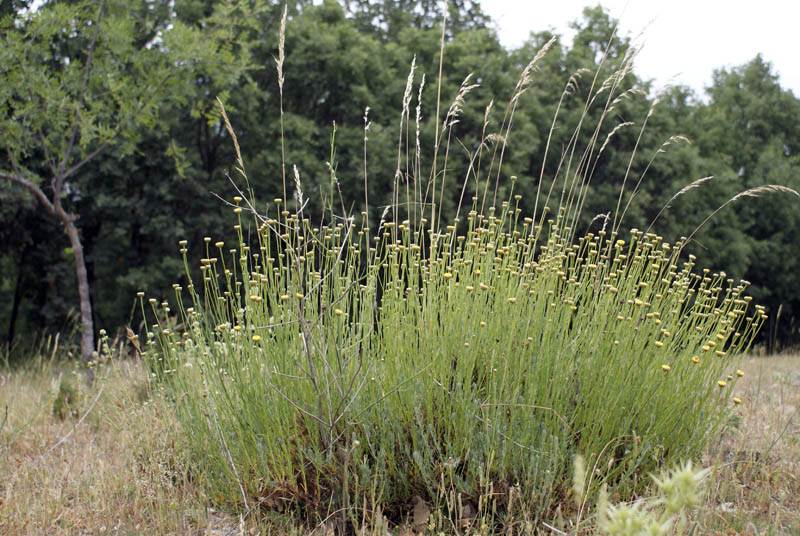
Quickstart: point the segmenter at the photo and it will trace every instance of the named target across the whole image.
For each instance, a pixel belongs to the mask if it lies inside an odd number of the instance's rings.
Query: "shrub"
[[[649,485],[640,475],[697,456],[722,423],[735,378],[732,356],[747,349],[766,315],[744,295],[746,284],[696,269],[694,256],[682,257],[683,240],[671,245],[655,234],[634,230],[624,234],[615,227],[579,236],[575,227],[586,179],[576,174],[560,207],[523,215],[512,177],[507,198],[493,207],[490,193],[476,191],[459,219],[440,226],[433,203],[419,191],[412,206],[431,207],[424,216],[395,203],[378,222],[330,211],[316,227],[304,212],[302,185],[295,170],[296,200],[275,199],[275,215],[258,213],[253,192],[242,192],[232,202],[237,238],[232,248],[206,237],[201,262],[202,284],[192,282],[187,242],[180,242],[189,284],[175,285],[176,319],[169,304],[149,299],[153,323],[144,348],[154,376],[173,403],[197,471],[215,502],[229,509],[290,511],[311,524],[330,518],[352,527],[416,521],[438,530],[459,530],[469,523],[485,533],[524,522],[528,528],[568,503],[570,462],[577,453],[586,453],[591,476],[584,492],[593,498],[604,483],[625,499]],[[444,123],[452,125],[469,87],[466,81]],[[523,76],[508,107],[511,116],[538,54]],[[613,94],[628,65],[608,78],[602,90]],[[429,509],[430,515],[409,515],[414,504]],[[239,154],[238,169],[245,181],[244,164]]]

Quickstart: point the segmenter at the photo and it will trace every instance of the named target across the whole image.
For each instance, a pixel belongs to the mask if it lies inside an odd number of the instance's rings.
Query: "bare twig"
[[[19,175],[0,171],[0,177],[7,179],[20,185],[33,194],[51,214],[55,214],[55,208],[52,203],[40,188],[31,181]]]
[[[560,535],[567,536],[567,533],[556,528],[543,521],[542,520],[542,525],[554,533]]]

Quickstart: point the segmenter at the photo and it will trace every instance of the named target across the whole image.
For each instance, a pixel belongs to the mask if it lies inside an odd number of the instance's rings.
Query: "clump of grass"
[[[581,495],[593,502],[603,485],[625,500],[649,486],[641,475],[697,457],[725,423],[737,367],[732,355],[748,350],[766,314],[744,294],[747,283],[696,268],[694,256],[682,257],[685,239],[670,245],[655,233],[619,230],[623,214],[615,214],[611,228],[581,235],[577,227],[602,127],[633,57],[596,88],[586,107],[606,99],[601,120],[584,151],[577,149],[579,125],[564,155],[560,178],[548,189],[538,187],[534,214],[523,215],[513,176],[505,199],[498,197],[501,165],[516,106],[549,42],[526,68],[507,107],[500,132],[485,133],[471,161],[489,160],[483,178],[470,168],[455,221],[440,221],[447,167],[433,165],[428,183],[423,184],[418,146],[406,171],[399,161],[393,204],[372,227],[368,217],[329,211],[316,226],[305,213],[300,174],[294,169],[294,201],[281,196],[262,214],[253,193],[241,191],[231,205],[236,218],[234,246],[206,237],[200,261],[201,281],[193,281],[188,243],[180,241],[188,284],[174,285],[176,306],[140,297],[152,320],[143,348],[154,376],[173,405],[191,454],[192,469],[216,505],[238,512],[287,511],[306,524],[383,530],[387,522],[450,532],[470,527],[484,534],[523,526],[532,532],[542,520],[569,506],[571,459],[584,452],[590,476]],[[434,153],[448,155],[451,130],[470,85],[465,81],[439,132]],[[559,179],[564,184],[558,208],[550,210],[551,193]],[[246,182],[245,166],[223,109],[222,113],[237,149],[237,171]],[[410,83],[402,116],[409,122]]]
[[[63,420],[69,416],[77,417],[79,413],[78,404],[79,397],[78,392],[68,378],[62,378],[59,383],[58,392],[52,406],[52,414],[58,419]]]
[[[469,212],[466,234],[414,232],[410,223],[383,222],[372,248],[365,242],[366,230],[349,221],[315,231],[297,213],[261,222],[257,245],[250,250],[243,236],[232,254],[209,246],[203,259],[203,290],[188,285],[192,306],[178,309],[187,330],[180,332],[165,327],[167,309],[158,307],[150,342],[160,341],[158,375],[173,395],[180,420],[217,499],[232,506],[301,507],[317,513],[370,498],[368,510],[383,509],[397,517],[415,494],[437,504],[443,483],[482,508],[501,512],[515,493],[520,515],[545,516],[564,493],[567,464],[575,452],[589,452],[589,463],[624,497],[642,489],[638,475],[701,453],[707,439],[717,432],[732,390],[727,377],[731,353],[747,349],[764,315],[760,307],[749,313],[743,285],[727,283],[724,274],[693,274],[693,262],[678,263],[677,247],[665,245],[659,237],[634,231],[626,241],[614,233],[584,236],[574,244],[563,243],[560,216],[551,222],[548,241],[535,248],[540,229],[518,216],[510,201],[498,216]]]

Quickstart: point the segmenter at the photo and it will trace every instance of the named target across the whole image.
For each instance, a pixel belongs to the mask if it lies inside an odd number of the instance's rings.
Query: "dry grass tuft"
[[[748,189],[738,193],[729,199],[712,212],[709,216],[704,219],[689,236],[683,245],[685,247],[693,238],[700,229],[701,229],[723,209],[729,205],[745,197],[760,197],[764,194],[771,193],[777,193],[793,195],[800,197],[800,193],[791,188],[779,185],[770,184],[767,184]]]

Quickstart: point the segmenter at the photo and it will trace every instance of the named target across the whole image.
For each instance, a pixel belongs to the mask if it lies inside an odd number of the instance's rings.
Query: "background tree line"
[[[120,1],[47,1],[31,15],[28,0],[16,0],[2,4],[0,119],[0,343],[21,349],[42,333],[80,328],[76,257],[67,222],[73,222],[80,238],[91,304],[92,331],[118,329],[136,319],[131,312],[137,290],[168,298],[183,269],[176,242],[186,238],[199,257],[204,236],[229,237],[232,219],[214,193],[227,199],[236,194],[226,175],[236,158],[213,98],[219,95],[237,132],[251,184],[261,200],[281,195],[280,104],[283,100],[286,161],[299,169],[311,215],[330,202],[330,165],[336,168],[343,205],[357,214],[364,209],[364,115],[368,106],[367,180],[375,218],[390,201],[396,166],[401,104],[412,58],[416,58],[415,89],[425,72],[421,133],[423,151],[434,146],[437,74],[439,66],[441,3],[431,0],[328,0],[319,5],[303,0],[288,3],[284,91],[281,96],[274,64],[282,4],[273,0],[220,3],[210,0],[143,0],[133,9]],[[738,192],[767,182],[800,189],[800,100],[783,88],[769,63],[759,56],[739,68],[717,70],[703,99],[684,86],[660,94],[639,143],[631,177],[634,182],[659,150],[630,205],[623,227],[645,229],[674,194],[697,178],[712,175],[716,178],[674,200],[653,228],[670,241],[689,235],[706,216]],[[687,253],[695,253],[702,265],[753,282],[750,292],[772,317],[761,339],[771,350],[799,343],[797,313],[800,309],[800,207],[794,197],[775,195],[738,201],[722,211],[697,234]],[[614,32],[615,21],[597,6],[584,11],[571,47],[558,40],[534,75],[533,83],[518,103],[502,176],[515,175],[524,210],[532,212],[539,175],[552,179],[558,171],[560,149],[566,146],[590,89],[592,73],[583,75],[564,104],[551,140],[551,156],[543,158],[554,114],[568,79],[583,68],[593,70],[607,48],[606,71],[619,69],[631,42]],[[442,100],[445,110],[468,72],[479,85],[468,96],[453,135],[469,149],[477,145],[488,102],[507,103],[522,70],[551,34],[535,32],[518,50],[504,50],[477,0],[450,1],[442,73]],[[603,135],[621,121],[637,122],[613,136],[593,172],[580,233],[596,215],[613,210],[641,124],[651,107],[652,83],[635,76],[623,81],[631,96],[619,104]],[[444,218],[453,218],[468,158],[454,143],[448,166],[459,177],[445,184]],[[598,124],[600,110],[590,108],[585,124]],[[37,196],[18,179],[29,180],[42,194]],[[502,121],[502,105],[497,105],[491,121]],[[673,135],[685,135],[692,144],[676,139],[662,146]],[[46,204],[59,205],[67,220]],[[330,149],[335,127],[335,153]]]

